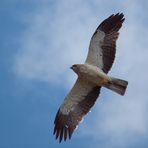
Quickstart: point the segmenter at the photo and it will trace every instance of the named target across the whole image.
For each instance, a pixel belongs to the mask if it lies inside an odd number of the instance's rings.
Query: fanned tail
[[[121,95],[124,95],[128,84],[128,81],[123,80],[111,77],[110,76],[111,80],[110,81],[105,87]]]

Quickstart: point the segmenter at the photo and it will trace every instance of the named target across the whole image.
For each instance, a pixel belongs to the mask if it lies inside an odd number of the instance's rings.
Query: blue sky
[[[0,148],[47,148],[52,147],[57,148],[78,147],[95,148],[99,147],[106,148],[148,148],[148,119],[147,114],[148,110],[147,105],[148,104],[147,95],[148,88],[147,84],[148,46],[147,47],[148,32],[147,28],[148,24],[148,13],[147,15],[148,3],[146,0],[127,0],[123,1],[109,0],[111,1],[103,0],[60,0],[0,0],[0,16],[1,20],[0,35],[0,77],[1,81],[0,86]],[[109,74],[129,81],[129,84],[126,95],[122,97],[110,91],[103,89],[100,97],[91,112],[87,116],[73,135],[72,140],[59,144],[52,135],[54,118],[57,111],[64,98],[74,83],[76,76],[69,68],[73,63],[83,63],[87,54],[90,38],[94,31],[101,21],[113,13],[124,12],[126,20],[120,32],[120,35],[117,44],[117,50],[116,59],[113,68]]]

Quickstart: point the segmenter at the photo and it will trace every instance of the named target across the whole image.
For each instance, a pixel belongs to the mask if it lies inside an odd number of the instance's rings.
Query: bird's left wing
[[[118,37],[119,33],[120,32],[118,32],[121,27],[124,20],[124,16],[121,12],[121,14],[117,13],[116,15],[112,15],[103,21],[98,27],[92,37],[90,43],[88,55],[86,61],[86,63],[96,66],[103,70],[106,74],[109,71],[113,63],[115,57],[116,47],[116,41]]]
[[[55,124],[54,131],[55,136],[56,134],[56,139],[59,138],[59,142],[61,142],[64,137],[64,141],[65,140],[69,137],[69,140],[71,137],[73,132],[78,125],[81,120],[82,120],[83,116],[87,114],[90,110],[91,108],[94,104],[96,100],[99,95],[100,91],[100,87],[97,87],[85,81],[78,78],[75,84],[70,92],[65,99],[64,102],[59,109],[56,116],[54,123]]]

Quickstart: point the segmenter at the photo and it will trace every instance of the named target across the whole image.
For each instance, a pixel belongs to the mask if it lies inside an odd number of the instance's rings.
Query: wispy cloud
[[[15,65],[16,71],[20,76],[31,79],[43,80],[45,81],[54,82],[54,83],[61,80],[61,77],[63,77],[62,81],[63,83],[63,79],[67,79],[67,77],[71,77],[71,73],[64,71],[69,71],[68,67],[75,63],[83,62],[85,57],[87,53],[88,44],[90,37],[88,33],[89,23],[87,22],[92,22],[94,18],[91,13],[89,6],[85,5],[87,6],[80,7],[78,1],[74,1],[72,6],[65,2],[61,2],[54,7],[54,17],[50,16],[51,10],[45,5],[39,12],[35,12],[28,17],[30,20],[25,19],[28,23],[28,27],[24,33],[20,40],[21,44],[20,49],[21,49],[16,56],[16,60]],[[84,17],[85,14],[89,17]],[[77,8],[77,11],[74,9]]]
[[[128,79],[129,83],[127,91],[125,97],[121,97],[117,95],[111,93],[103,98],[105,96],[100,96],[104,99],[110,98],[103,103],[103,104],[99,106],[95,106],[95,116],[91,122],[91,126],[88,126],[88,130],[83,130],[83,127],[81,132],[85,135],[88,131],[88,134],[94,136],[94,139],[102,139],[104,136],[108,138],[108,142],[106,143],[106,147],[113,147],[117,146],[117,147],[125,145],[125,147],[128,147],[128,143],[136,142],[132,139],[143,136],[148,136],[148,130],[147,105],[147,86],[146,82],[148,81],[148,77],[146,75],[148,72],[146,68],[148,61],[147,57],[148,53],[146,42],[148,36],[148,32],[145,28],[146,20],[147,17],[142,14],[138,14],[140,10],[141,13],[144,6],[140,3],[130,2],[126,2],[123,6],[126,13],[126,21],[121,32],[118,44],[118,50],[116,60],[113,71],[112,70],[111,75],[115,75],[124,79]],[[138,22],[137,15],[139,15],[139,20]],[[131,7],[128,6],[133,4],[133,6]]]
[[[83,63],[87,54],[90,37],[100,21],[112,13],[119,10],[125,12],[126,20],[121,31],[121,34],[118,41],[116,61],[110,74],[121,78],[128,79],[129,83],[128,89],[125,97],[121,97],[110,92],[105,93],[107,96],[101,95],[102,99],[110,98],[104,102],[100,103],[100,105],[96,104],[94,113],[90,115],[92,127],[89,123],[89,121],[83,123],[87,128],[87,130],[82,127],[81,130],[82,135],[92,135],[96,140],[103,136],[104,139],[109,137],[110,141],[108,144],[115,145],[128,145],[130,136],[148,135],[147,127],[148,129],[147,110],[147,86],[146,82],[148,81],[147,73],[147,69],[146,69],[148,61],[147,54],[148,56],[147,44],[148,32],[145,28],[147,23],[146,19],[147,15],[142,13],[144,8],[148,7],[142,3],[145,1],[131,1],[117,2],[113,0],[108,5],[108,1],[98,1],[88,2],[82,0],[80,1],[76,0],[71,2],[62,0],[55,5],[49,8],[50,7],[46,3],[42,5],[41,9],[27,15],[24,19],[28,27],[24,32],[20,39],[20,49],[16,55],[14,63],[14,68],[17,75],[23,78],[54,83],[63,83],[63,87],[69,87],[74,80],[74,75],[68,68],[74,63]],[[114,5],[119,9],[112,10]],[[68,82],[66,85],[65,81]]]

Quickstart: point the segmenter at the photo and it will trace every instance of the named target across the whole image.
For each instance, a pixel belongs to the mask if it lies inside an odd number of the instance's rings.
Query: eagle
[[[92,37],[90,42],[88,54],[86,60],[84,64],[76,64],[72,65],[71,69],[76,73],[78,77],[74,85],[71,90],[65,98],[63,103],[60,107],[56,115],[54,122],[54,131],[53,133],[57,140],[58,138],[60,143],[62,140],[66,141],[67,139],[71,139],[73,133],[85,115],[88,113],[95,103],[100,93],[101,87],[107,88],[121,95],[124,95],[127,87],[128,83],[127,81],[123,80],[113,77],[106,75],[111,68],[115,58],[116,48],[116,41],[119,35],[119,31],[125,19],[123,13],[116,13],[118,14],[113,14],[103,21],[97,28]]]

